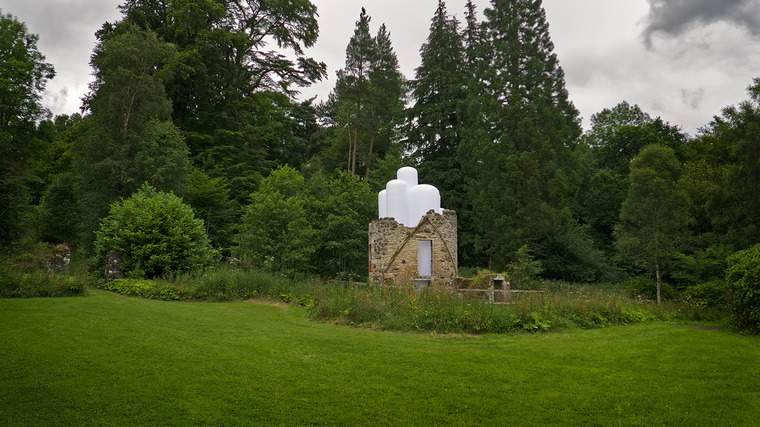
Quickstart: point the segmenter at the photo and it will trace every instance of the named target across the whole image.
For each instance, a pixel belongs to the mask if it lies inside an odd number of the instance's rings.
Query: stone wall
[[[71,250],[69,245],[65,243],[56,246],[55,252],[46,256],[47,265],[50,272],[60,274],[68,274],[70,261],[70,256]]]
[[[438,287],[451,287],[458,271],[457,236],[457,220],[456,211],[444,210],[442,214],[438,214],[431,210],[422,218],[417,226],[408,228],[398,223],[392,218],[385,218],[374,221],[369,225],[369,271],[370,281],[377,284],[410,285],[415,282],[419,285],[423,283]],[[432,246],[432,274],[428,276],[418,276],[418,241],[430,241]]]

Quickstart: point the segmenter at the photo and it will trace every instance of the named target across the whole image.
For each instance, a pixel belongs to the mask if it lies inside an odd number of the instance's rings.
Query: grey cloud
[[[696,89],[698,90],[681,89],[681,97],[682,105],[686,108],[693,110],[698,110],[704,98],[705,92],[703,88]]]
[[[647,47],[651,47],[652,37],[655,33],[662,33],[673,36],[677,36],[695,27],[707,25],[718,22],[725,22],[742,27],[754,36],[760,36],[760,0],[647,0],[650,6],[649,13],[645,20],[646,24],[643,33],[644,41]]]

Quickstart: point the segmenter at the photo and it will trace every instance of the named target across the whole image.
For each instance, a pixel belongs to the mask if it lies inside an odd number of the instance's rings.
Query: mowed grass
[[[22,299],[0,299],[0,425],[402,425],[406,424],[503,425],[593,424],[755,425],[760,418],[760,337],[660,322],[592,330],[570,330],[556,333],[442,337],[412,333],[381,332],[311,321],[303,308],[250,303],[197,303],[145,300],[95,290],[90,297]]]

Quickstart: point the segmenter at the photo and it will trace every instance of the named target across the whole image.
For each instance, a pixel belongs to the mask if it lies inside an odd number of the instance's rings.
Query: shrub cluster
[[[41,270],[26,272],[20,270],[0,263],[0,297],[20,298],[43,297],[53,297],[76,296],[84,295],[86,291],[84,284],[75,278],[46,272]]]
[[[443,333],[501,333],[520,330],[531,332],[539,332],[571,327],[591,328],[636,323],[655,319],[654,315],[644,308],[635,306],[634,302],[618,297],[581,299],[555,294],[545,297],[538,294],[523,298],[510,305],[492,304],[475,299],[463,299],[452,293],[427,289],[419,294],[410,290],[372,287],[356,289],[331,287],[317,292],[310,314],[314,318],[337,321],[344,324],[363,325],[386,330],[410,330]]]
[[[169,285],[158,281],[143,279],[117,279],[101,285],[101,288],[119,293],[124,295],[135,296],[150,299],[173,300],[183,300],[190,299],[191,295],[187,292],[174,286]]]
[[[113,204],[107,217],[103,220],[95,242],[96,254],[99,264],[103,265],[106,253],[113,249],[119,251],[123,257],[125,274],[132,277],[157,277],[171,273],[200,269],[210,264],[218,257],[218,253],[211,247],[203,225],[203,221],[195,218],[192,209],[174,194],[157,191],[152,187],[145,185],[129,198]]]
[[[332,321],[340,324],[357,325],[384,330],[419,331],[434,333],[503,333],[513,331],[541,332],[569,328],[595,328],[638,323],[657,319],[688,321],[715,320],[713,313],[701,306],[670,301],[660,305],[646,300],[630,298],[611,289],[593,287],[588,285],[550,284],[553,291],[516,298],[514,304],[493,304],[477,299],[464,299],[449,292],[427,289],[420,293],[407,289],[369,286],[340,283],[328,283],[318,280],[238,267],[223,266],[200,273],[194,273],[153,280],[119,280],[111,282],[104,287],[124,294],[157,299],[186,299],[208,301],[226,301],[259,298],[278,300],[305,307],[313,319]]]
[[[730,301],[730,306],[736,326],[743,330],[753,333],[760,333],[760,244],[756,244],[750,248],[736,253],[729,258],[726,279],[730,283],[732,294]]]

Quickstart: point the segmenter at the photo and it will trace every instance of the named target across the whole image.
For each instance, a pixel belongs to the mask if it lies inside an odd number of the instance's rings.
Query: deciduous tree
[[[39,102],[47,81],[55,76],[53,65],[45,62],[45,58],[37,48],[38,35],[28,33],[26,26],[11,15],[0,13],[0,195],[0,241],[6,241],[16,236],[27,201],[28,169],[25,164],[36,148],[32,141],[37,121],[48,113]]]
[[[172,59],[176,54],[174,47],[160,40],[155,33],[132,26],[127,32],[106,40],[97,48],[92,60],[96,78],[86,104],[90,111],[83,135],[75,145],[76,168],[80,177],[83,206],[86,214],[85,231],[93,231],[111,203],[134,193],[145,182],[161,190],[182,191],[189,168],[188,152],[180,131],[170,122],[171,104],[164,91],[164,84]]]
[[[620,212],[620,223],[615,227],[616,246],[621,255],[626,260],[655,273],[657,284],[657,302],[661,302],[660,288],[663,270],[672,259],[687,235],[689,221],[687,200],[678,182],[681,170],[681,166],[672,149],[655,144],[647,147],[631,162],[628,193]]]

